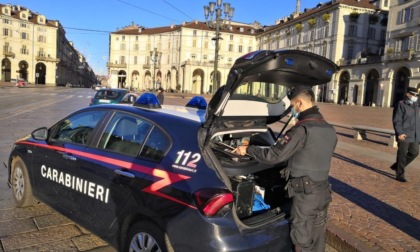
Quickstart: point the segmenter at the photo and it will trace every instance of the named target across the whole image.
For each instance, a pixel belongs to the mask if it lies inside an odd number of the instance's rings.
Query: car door
[[[118,217],[121,211],[124,207],[132,194],[130,187],[135,183],[136,179],[141,180],[144,176],[147,169],[137,157],[150,129],[151,125],[137,116],[122,112],[115,112],[103,128],[96,138],[94,145],[87,147],[85,151],[88,155],[79,156],[77,161],[79,174],[83,174],[83,178],[88,178],[88,188],[86,192],[87,197],[74,198],[75,204],[84,206],[80,209],[77,217],[81,222],[92,229],[92,231],[103,234],[112,234],[117,231],[120,224]]]
[[[50,135],[48,141],[38,144],[33,154],[33,158],[34,170],[33,174],[34,178],[34,187],[38,196],[42,200],[56,209],[60,211],[71,215],[79,210],[80,206],[74,203],[74,198],[85,198],[88,194],[90,180],[85,175],[80,173],[77,167],[77,161],[80,156],[85,154],[86,146],[93,137],[96,127],[104,117],[106,113],[104,110],[88,110],[77,112],[62,120],[48,130]]]

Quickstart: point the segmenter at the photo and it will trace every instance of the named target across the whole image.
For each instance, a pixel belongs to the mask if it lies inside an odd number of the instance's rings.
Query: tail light
[[[194,193],[194,199],[199,210],[203,214],[208,217],[212,217],[224,215],[228,211],[231,209],[232,203],[234,198],[232,193],[230,191],[222,189],[204,189]]]

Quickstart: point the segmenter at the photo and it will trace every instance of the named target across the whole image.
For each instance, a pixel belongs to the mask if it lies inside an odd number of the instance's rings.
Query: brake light
[[[194,198],[199,210],[201,211],[201,213],[208,217],[220,216],[224,214],[231,209],[231,204],[233,201],[233,195],[230,191],[221,189],[205,189],[194,193]]]

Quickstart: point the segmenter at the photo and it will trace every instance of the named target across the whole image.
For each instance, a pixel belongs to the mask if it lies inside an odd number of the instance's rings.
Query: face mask
[[[297,119],[298,119],[300,112],[297,112],[295,109],[295,107],[292,107],[291,112],[292,116],[296,118]]]
[[[419,97],[413,96],[409,99],[413,102],[417,102],[418,98]]]

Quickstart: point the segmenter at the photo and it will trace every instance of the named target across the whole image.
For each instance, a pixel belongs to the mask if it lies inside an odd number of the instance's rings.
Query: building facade
[[[2,45],[1,64],[1,81],[6,82],[22,79],[34,84],[54,85],[66,85],[67,83],[78,84],[82,86],[89,86],[95,82],[95,76],[92,70],[82,56],[65,37],[65,32],[59,21],[53,20],[49,20],[42,14],[35,13],[28,9],[18,5],[0,4],[0,25],[1,35],[0,44]]]
[[[107,64],[110,78],[109,83],[112,87],[132,88],[138,90],[150,90],[162,87],[167,90],[198,94],[213,93],[213,85],[215,46],[214,39],[215,31],[210,29],[204,22],[194,21],[187,23],[155,28],[146,28],[133,24],[110,34],[110,60]],[[258,24],[252,25],[237,23],[231,23],[230,27],[221,31],[221,35],[218,65],[217,84],[216,89],[226,81],[228,73],[236,58],[256,49],[256,42],[255,35],[259,29]]]

